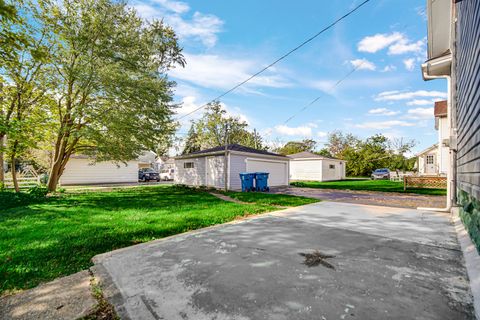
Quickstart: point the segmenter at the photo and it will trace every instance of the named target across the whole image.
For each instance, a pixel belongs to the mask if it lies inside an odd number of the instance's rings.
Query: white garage
[[[270,186],[285,186],[289,184],[289,158],[278,154],[234,144],[229,144],[226,151],[224,146],[217,147],[196,152],[181,156],[175,158],[175,175],[174,179],[175,183],[196,186],[204,186],[218,188],[224,188],[226,176],[228,189],[233,190],[241,190],[241,182],[239,174],[245,172],[269,172],[269,178],[268,182]],[[227,174],[225,177],[225,152],[227,155]]]
[[[301,152],[287,156],[290,158],[289,166],[290,180],[317,181],[332,181],[345,179],[346,161],[338,159],[325,157],[309,152]]]
[[[104,162],[94,162],[86,156],[80,155],[74,155],[68,162],[62,175],[60,178],[60,184],[65,185],[103,184],[110,183],[133,183],[138,182],[138,161],[136,160],[129,161],[125,164],[106,161]]]

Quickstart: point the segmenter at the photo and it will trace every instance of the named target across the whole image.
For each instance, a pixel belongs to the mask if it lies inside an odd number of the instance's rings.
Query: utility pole
[[[228,164],[228,121],[225,126],[225,134],[224,141],[225,145],[224,162],[224,191],[227,192],[228,190],[228,169],[229,171]]]
[[[257,132],[255,128],[254,129],[254,145],[255,149],[258,149],[257,142]]]

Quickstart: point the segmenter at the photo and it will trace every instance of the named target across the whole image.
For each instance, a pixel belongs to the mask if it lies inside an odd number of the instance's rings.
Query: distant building
[[[321,156],[307,151],[286,156],[290,158],[290,179],[293,180],[318,181],[332,181],[345,179],[346,161],[338,159]]]

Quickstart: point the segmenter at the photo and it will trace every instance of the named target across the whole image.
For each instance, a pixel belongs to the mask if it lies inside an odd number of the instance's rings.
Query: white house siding
[[[209,187],[224,188],[225,175],[224,174],[225,170],[224,158],[226,158],[223,155],[219,156],[209,156],[205,157],[206,165],[206,185]]]
[[[448,170],[449,164],[449,147],[443,145],[443,141],[449,138],[449,128],[448,124],[447,117],[441,117],[439,120],[439,141],[438,145],[440,146],[438,149],[438,156],[437,158],[439,174],[446,175]]]
[[[294,180],[303,180],[318,181],[322,181],[322,160],[318,159],[319,160],[290,160],[290,178]]]
[[[341,161],[329,160],[324,159],[323,161],[322,159],[322,179],[321,181],[341,180],[345,178],[345,162]],[[334,169],[330,169],[330,165],[334,165],[335,167]]]
[[[199,186],[206,185],[205,177],[205,166],[206,162],[205,157],[198,157],[200,158],[180,159],[175,159],[175,168],[174,179],[175,183],[195,186]],[[194,162],[194,168],[184,168],[184,162]]]
[[[243,172],[246,172],[246,160],[247,156],[234,154],[230,154],[229,166],[230,170],[230,189],[233,190],[240,190],[241,188],[241,182],[239,174]]]
[[[71,158],[68,163],[60,179],[60,184],[63,185],[99,184],[106,183],[115,183],[138,182],[138,161],[130,161],[125,165],[124,163],[104,162],[98,162],[93,164],[91,159],[81,159]]]

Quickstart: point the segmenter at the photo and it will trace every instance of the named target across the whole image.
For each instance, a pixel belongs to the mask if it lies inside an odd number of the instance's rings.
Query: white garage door
[[[288,162],[281,162],[271,161],[260,159],[247,159],[247,172],[268,172],[269,174],[268,184],[271,186],[282,186],[288,184],[288,177],[287,170]]]

